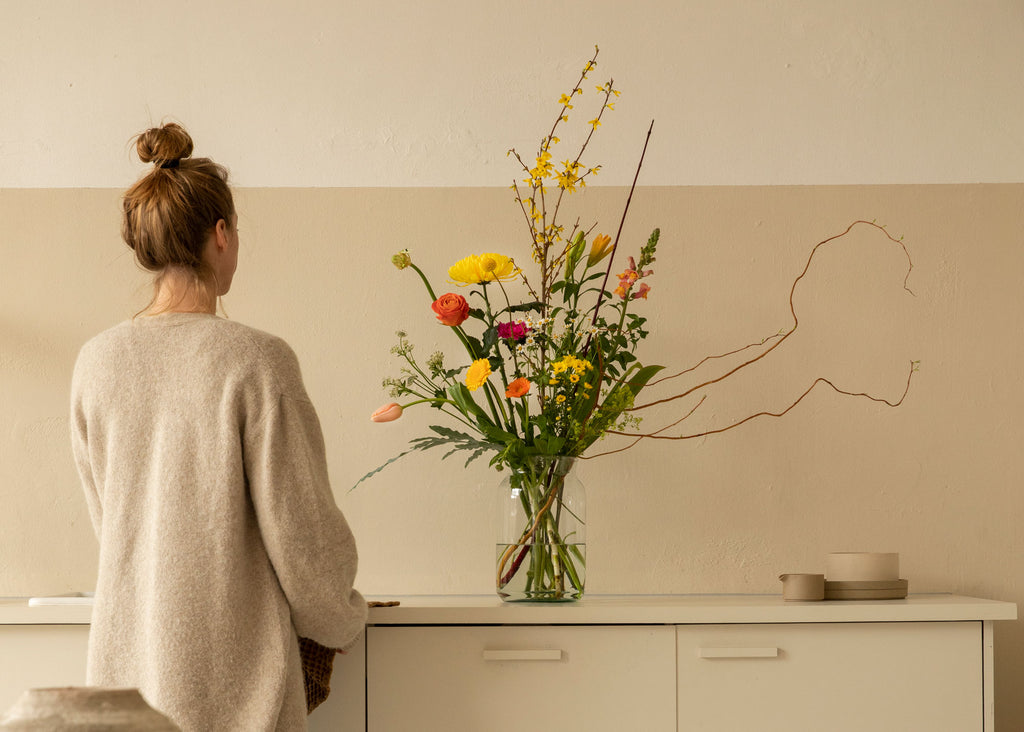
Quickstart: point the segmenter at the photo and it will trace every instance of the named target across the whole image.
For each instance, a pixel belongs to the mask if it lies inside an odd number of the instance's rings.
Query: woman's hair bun
[[[138,156],[143,163],[148,163],[152,162],[159,167],[167,163],[176,163],[182,159],[190,157],[193,150],[193,142],[187,131],[177,123],[169,123],[159,127],[151,128],[140,134],[136,141],[136,148]]]

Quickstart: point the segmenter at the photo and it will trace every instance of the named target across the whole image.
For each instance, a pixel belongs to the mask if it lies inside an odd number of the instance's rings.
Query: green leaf
[[[448,392],[450,397],[459,407],[463,413],[472,415],[483,420],[489,424],[490,420],[485,411],[476,403],[466,385],[460,382],[449,387]]]
[[[646,386],[650,379],[660,371],[664,369],[664,366],[656,365],[653,365],[640,368],[635,375],[629,378],[627,382],[631,390],[635,396]]]
[[[471,358],[475,360],[482,357],[485,352],[478,338],[467,335],[465,336]]]
[[[479,425],[482,433],[491,441],[506,444],[519,438],[518,436],[501,429],[491,424]]]
[[[438,436],[427,436],[413,439],[409,442],[414,445],[413,449],[425,450],[437,447],[445,447],[449,450],[443,455],[442,460],[461,450],[468,450],[474,452],[499,451],[503,445],[483,439],[450,428],[437,425],[432,425],[428,428]]]
[[[506,310],[511,313],[516,312],[536,311],[539,312],[543,310],[543,303],[535,301],[533,302],[518,304],[509,306]]]
[[[378,473],[388,466],[406,455],[419,449],[424,449],[426,448],[412,447],[391,458],[381,465],[367,473],[354,484],[349,490],[349,493],[356,488],[360,484],[369,478]]]
[[[565,438],[552,435],[538,435],[534,441],[534,446],[540,454],[549,455],[559,455],[566,442]]]
[[[481,353],[485,354],[491,351],[498,339],[497,328],[489,328],[484,332],[483,337],[482,349]],[[492,369],[495,365],[492,362]]]
[[[439,425],[430,425],[429,429],[447,440],[472,442],[479,441],[474,437],[466,433],[447,427]],[[412,441],[427,439],[437,439],[435,438],[425,437],[427,438],[416,438]]]
[[[485,448],[481,447],[472,452],[464,464],[464,467],[468,467],[472,462],[478,458],[488,450]]]
[[[566,259],[565,270],[567,278],[571,277],[576,266],[580,259],[586,244],[584,231],[579,231],[573,240],[567,253]]]

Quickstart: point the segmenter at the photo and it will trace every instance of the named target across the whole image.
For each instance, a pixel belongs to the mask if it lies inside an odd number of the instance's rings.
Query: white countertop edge
[[[909,595],[905,600],[796,602],[783,600],[780,595],[590,595],[576,603],[504,603],[495,595],[438,595],[372,596],[367,599],[380,601],[397,600],[400,606],[370,608],[368,625],[439,625],[462,624],[502,625],[533,624],[693,624],[952,621],[975,620],[1013,620],[1017,618],[1017,606],[1013,603],[942,593]],[[92,607],[88,605],[60,605],[28,607],[28,598],[0,598],[0,625],[89,625]]]
[[[0,600],[0,626],[7,625],[52,625],[56,624],[73,625],[88,625],[91,619],[92,605],[54,605],[35,607],[29,607],[27,598],[21,598]]]
[[[1013,603],[942,593],[909,595],[905,600],[796,602],[783,600],[780,595],[590,595],[575,603],[504,603],[495,596],[395,596],[381,599],[397,600],[402,604],[389,608],[371,608],[368,625],[437,624],[690,624],[957,621],[962,620],[1015,620],[1018,608]]]

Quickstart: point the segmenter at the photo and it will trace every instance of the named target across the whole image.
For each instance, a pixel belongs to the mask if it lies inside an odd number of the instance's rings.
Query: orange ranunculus
[[[469,305],[465,298],[460,295],[452,293],[446,293],[438,298],[431,306],[437,316],[437,320],[442,324],[448,326],[459,326],[468,318],[470,309]]]
[[[376,422],[387,422],[397,420],[402,414],[402,407],[396,403],[389,403],[378,408],[371,416],[371,421]]]
[[[524,377],[519,377],[509,384],[508,388],[506,391],[506,397],[511,398],[516,398],[524,396],[530,391],[530,382]]]

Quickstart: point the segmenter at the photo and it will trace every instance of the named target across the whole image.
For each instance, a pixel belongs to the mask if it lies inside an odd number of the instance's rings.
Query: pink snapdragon
[[[630,294],[630,290],[637,281],[642,278],[653,274],[653,270],[649,270],[641,272],[637,271],[634,258],[631,255],[628,259],[628,266],[626,270],[618,275],[619,279],[619,284],[613,292],[622,299],[634,299],[641,298],[646,299],[647,294],[651,288],[645,283],[640,285],[635,293]]]
[[[651,290],[650,286],[645,283],[641,283],[637,289],[631,296],[632,299],[636,299],[640,298],[645,299],[647,298],[647,293]]]

